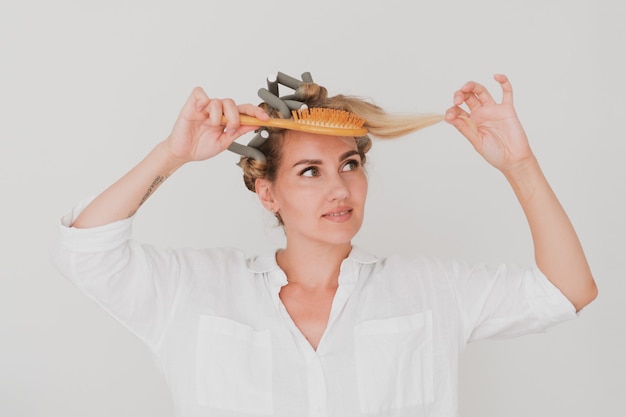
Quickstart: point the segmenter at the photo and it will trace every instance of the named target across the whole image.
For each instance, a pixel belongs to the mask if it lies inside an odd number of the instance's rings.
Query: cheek
[[[275,195],[279,205],[279,209],[286,215],[296,216],[300,213],[306,213],[315,209],[319,202],[320,191],[311,187],[293,186],[280,189]]]
[[[366,198],[368,190],[368,181],[366,176],[365,173],[361,173],[363,174],[361,175],[356,179],[354,187],[355,192],[363,201]]]

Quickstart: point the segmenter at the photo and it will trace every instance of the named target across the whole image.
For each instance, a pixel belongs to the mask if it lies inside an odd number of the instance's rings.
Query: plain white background
[[[445,112],[455,90],[468,80],[483,82],[499,96],[493,73],[507,73],[513,84],[518,112],[545,172],[579,232],[600,289],[600,296],[579,318],[539,335],[470,345],[463,358],[461,373],[461,412],[463,416],[625,416],[626,328],[624,323],[626,175],[624,128],[626,14],[622,2],[602,0],[363,1],[106,1],[34,0],[0,3],[0,179],[2,219],[0,277],[0,415],[4,417],[172,416],[167,386],[141,343],[69,284],[51,266],[48,259],[60,216],[79,200],[98,193],[139,161],[157,142],[165,138],[192,88],[201,84],[211,96],[258,103],[256,92],[270,72],[281,71],[296,76],[307,70],[333,93],[362,95],[393,112]],[[502,176],[480,159],[463,137],[450,126],[443,123],[395,141],[376,141],[369,155],[370,192],[365,226],[355,242],[374,253],[419,252],[480,262],[532,263],[531,241],[520,209]],[[137,216],[135,237],[160,246],[237,246],[254,255],[282,245],[281,233],[251,193],[244,188],[234,154],[224,153],[210,161],[186,166],[163,185]]]

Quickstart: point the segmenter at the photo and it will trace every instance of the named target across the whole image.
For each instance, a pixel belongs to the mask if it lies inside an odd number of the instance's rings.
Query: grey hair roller
[[[260,88],[257,93],[260,98],[268,105],[279,112],[284,119],[292,119],[292,110],[301,110],[307,108],[306,104],[300,101],[297,93],[286,95],[281,97],[279,94],[279,84],[295,91],[304,83],[313,83],[313,79],[309,71],[301,74],[301,81],[282,72],[279,72],[268,75],[266,80],[267,88]],[[262,152],[257,149],[269,136],[268,131],[262,128],[257,130],[254,138],[246,145],[240,144],[234,141],[228,148],[230,151],[245,157],[251,158],[263,162],[267,161]]]

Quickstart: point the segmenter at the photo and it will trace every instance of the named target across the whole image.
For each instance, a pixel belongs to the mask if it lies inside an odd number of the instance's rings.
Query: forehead
[[[358,150],[356,140],[352,137],[343,137],[313,134],[304,132],[295,132],[291,131],[286,134],[283,140],[282,147],[282,157],[284,161],[300,159],[318,159],[329,158],[336,159],[346,152],[352,150]]]

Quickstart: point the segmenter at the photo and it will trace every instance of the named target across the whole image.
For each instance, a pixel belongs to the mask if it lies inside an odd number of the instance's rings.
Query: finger
[[[180,114],[183,118],[190,119],[196,119],[202,112],[204,108],[209,103],[209,98],[201,87],[195,87],[190,94],[187,99],[181,110]]]
[[[471,111],[482,105],[478,99],[474,94],[470,93],[465,93],[461,91],[457,91],[454,96],[454,104],[459,106],[465,103]]]
[[[202,112],[207,105],[210,99],[206,93],[200,86],[194,88],[190,96],[189,101],[193,102],[194,107],[197,112]]]
[[[458,106],[453,106],[448,109],[445,114],[445,119],[450,121],[451,120],[456,118],[460,116],[469,116],[468,112],[465,111],[465,110]]]
[[[449,108],[445,115],[445,121],[452,125],[462,134],[473,143],[476,138],[478,133],[478,129],[476,125],[472,119],[471,121],[470,115],[462,109],[457,106]]]
[[[208,119],[209,125],[214,126],[220,126],[223,113],[222,107],[222,101],[218,99],[211,99],[207,105],[204,110],[208,115]]]
[[[239,113],[249,115],[257,118],[261,120],[268,120],[269,116],[261,107],[250,104],[243,104],[237,106]]]
[[[476,140],[478,137],[478,127],[474,121],[469,117],[464,115],[460,115],[459,118],[465,122],[465,125],[460,130],[463,135],[474,145]]]
[[[258,127],[254,126],[242,125],[240,124],[236,129],[230,130],[229,128],[225,128],[223,132],[220,136],[218,140],[223,144],[223,149],[225,149],[238,138],[243,135],[250,132],[255,131]]]
[[[240,125],[239,111],[235,103],[232,99],[228,98],[222,100],[222,112],[227,122],[224,130],[228,135],[232,135],[236,132]]]
[[[460,117],[469,117],[467,112],[461,108],[457,106],[453,106],[447,110],[444,117],[445,121],[453,125],[458,128],[462,126],[465,122]]]
[[[237,129],[231,134],[236,138],[241,136],[247,133],[254,131],[258,129],[258,126],[257,126],[240,125],[238,129]]]
[[[506,75],[502,74],[494,74],[494,78],[501,86],[503,95],[502,96],[502,104],[513,104],[513,93],[512,86]]]
[[[495,101],[486,88],[481,84],[472,81],[465,84],[460,90],[465,93],[469,93],[475,95],[482,105],[488,105],[495,104]]]

